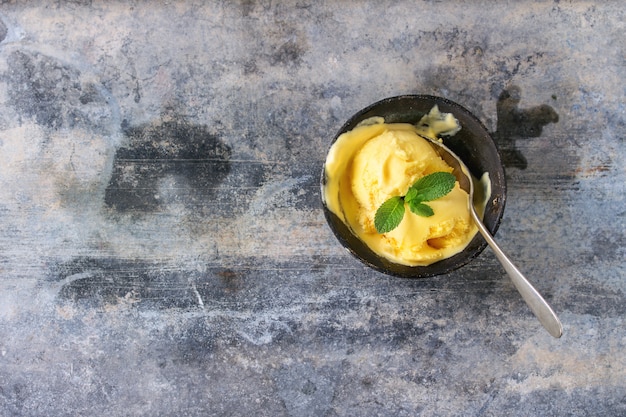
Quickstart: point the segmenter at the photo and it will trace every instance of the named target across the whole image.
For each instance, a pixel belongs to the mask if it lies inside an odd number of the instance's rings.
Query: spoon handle
[[[487,242],[510,277],[513,283],[527,304],[543,326],[553,337],[560,338],[563,332],[561,323],[552,309],[540,294],[526,278],[509,259],[499,247],[474,210],[470,210],[472,216],[480,232]]]

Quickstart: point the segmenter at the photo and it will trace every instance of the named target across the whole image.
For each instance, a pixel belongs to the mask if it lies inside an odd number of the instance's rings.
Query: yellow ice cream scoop
[[[406,265],[424,266],[456,254],[463,250],[478,231],[470,218],[468,207],[468,193],[462,190],[457,183],[447,195],[428,203],[434,213],[426,218],[408,209],[397,227],[387,233],[378,233],[374,223],[377,210],[388,199],[395,196],[405,196],[410,187],[419,179],[437,172],[452,172],[452,168],[441,158],[422,134],[437,135],[432,131],[433,126],[448,132],[458,130],[456,120],[440,113],[436,105],[418,126],[404,123],[385,123],[382,118],[369,119],[363,124],[340,136],[331,148],[326,163],[326,184],[324,196],[328,209],[341,218],[348,226],[371,250],[393,262]],[[447,118],[448,122],[436,127],[436,122],[443,122]],[[428,125],[426,130],[420,126]]]

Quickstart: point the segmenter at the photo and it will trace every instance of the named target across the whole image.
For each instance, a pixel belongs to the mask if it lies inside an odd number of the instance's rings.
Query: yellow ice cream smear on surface
[[[460,188],[458,182],[450,193],[441,198],[427,203],[434,210],[434,216],[422,217],[413,213],[406,207],[404,218],[398,227],[386,234],[379,234],[374,227],[374,218],[378,207],[390,197],[406,195],[408,188],[420,178],[435,172],[452,172],[452,168],[438,155],[428,142],[417,134],[419,128],[409,124],[386,124],[380,123],[362,125],[340,136],[330,150],[326,162],[326,182],[324,197],[327,207],[351,228],[353,232],[375,252],[394,262],[407,265],[424,266],[449,257],[463,250],[478,231],[470,218],[467,193]]]

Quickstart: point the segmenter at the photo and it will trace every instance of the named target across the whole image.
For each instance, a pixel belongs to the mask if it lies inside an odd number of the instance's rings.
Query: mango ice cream
[[[370,118],[352,130],[339,136],[329,151],[325,165],[326,182],[324,189],[324,200],[329,210],[339,217],[351,230],[375,252],[393,262],[413,266],[424,266],[454,255],[464,249],[476,234],[477,230],[469,215],[469,195],[459,187],[458,180],[450,193],[429,203],[435,214],[429,217],[421,217],[407,209],[399,226],[387,233],[378,233],[374,225],[374,219],[377,209],[388,199],[394,196],[404,196],[411,185],[424,176],[437,172],[453,172],[452,168],[440,157],[429,142],[420,135],[436,138],[439,133],[453,134],[459,129],[458,124],[451,114],[441,114],[436,107],[417,125],[398,123],[388,124],[381,118]]]

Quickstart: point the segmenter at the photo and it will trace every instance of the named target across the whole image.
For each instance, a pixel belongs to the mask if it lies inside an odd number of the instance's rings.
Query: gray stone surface
[[[0,416],[444,416],[626,416],[625,183],[626,89],[625,11],[622,2],[511,1],[495,2],[375,1],[112,2],[0,2]],[[342,249],[328,228],[321,213],[318,180],[330,139],[351,113],[381,98],[406,93],[436,94],[459,102],[476,114],[497,139],[507,166],[508,201],[497,239],[553,306],[564,322],[564,337],[554,340],[539,326],[488,249],[471,264],[449,275],[423,280],[394,279],[367,269]]]

